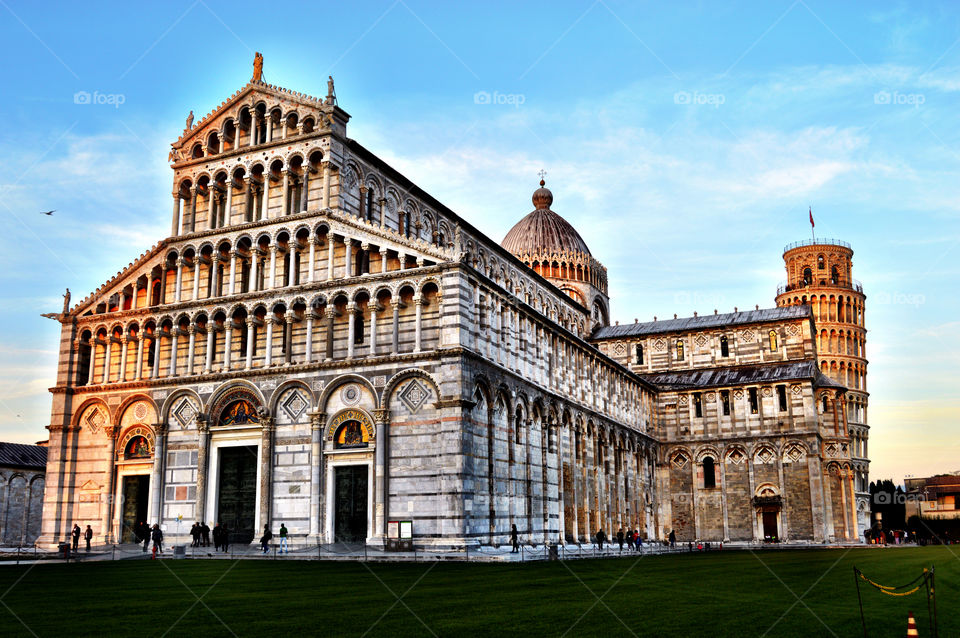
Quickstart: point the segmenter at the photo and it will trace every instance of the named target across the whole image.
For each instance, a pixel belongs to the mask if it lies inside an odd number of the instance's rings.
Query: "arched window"
[[[364,344],[364,317],[362,312],[357,312],[354,316],[354,344]]]
[[[643,355],[643,344],[637,344],[635,350],[636,364],[644,364]]]
[[[778,349],[778,339],[777,334],[775,330],[770,330],[768,334],[769,338],[769,346],[771,352],[776,352]]]
[[[817,264],[818,270],[824,270],[825,268],[825,260],[823,255],[819,255],[817,259]]]
[[[702,401],[702,394],[696,391],[693,395],[693,401],[695,413],[695,416],[699,418],[703,416]]]
[[[836,265],[831,267],[831,284],[838,284],[840,278],[838,269]]]
[[[728,339],[726,335],[721,336],[720,340],[721,356],[724,357],[729,357],[729,348]]]
[[[808,267],[803,269],[803,285],[811,285],[813,281],[812,270]]]
[[[826,395],[825,394],[822,398],[822,412],[825,413],[828,411],[828,400]]]
[[[150,453],[149,444],[145,437],[141,436],[135,436],[128,443],[124,451],[124,459],[142,459],[150,457]]]
[[[678,361],[682,361],[684,358],[684,348],[682,340],[677,340],[676,345],[676,356]]]
[[[713,458],[708,456],[703,459],[703,486],[705,489],[716,488],[716,481],[715,462]]]

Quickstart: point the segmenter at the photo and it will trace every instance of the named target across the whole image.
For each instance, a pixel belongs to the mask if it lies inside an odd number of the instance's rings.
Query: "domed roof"
[[[532,254],[549,254],[555,252],[579,252],[587,255],[591,254],[585,242],[573,226],[562,217],[550,209],[553,199],[551,191],[545,187],[543,179],[535,192],[532,199],[536,209],[518,222],[507,234],[501,243],[504,248],[515,255]]]

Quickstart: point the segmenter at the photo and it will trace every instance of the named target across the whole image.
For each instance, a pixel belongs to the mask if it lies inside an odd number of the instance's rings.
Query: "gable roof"
[[[47,456],[47,448],[42,446],[4,442],[0,442],[0,466],[28,469],[33,469],[44,470],[46,466]]]
[[[713,368],[694,369],[674,372],[665,372],[640,375],[661,390],[681,390],[749,384],[768,383],[805,379],[813,380],[817,387],[846,388],[821,373],[813,359],[806,361]]]
[[[801,305],[794,305],[713,315],[707,315],[641,323],[607,326],[598,329],[592,336],[593,340],[641,336],[673,332],[689,331],[759,323],[765,323],[796,319],[807,319],[812,317],[812,312],[809,306]]]
[[[171,239],[165,239],[158,241],[154,246],[143,253],[134,261],[88,295],[78,303],[68,310],[68,314],[76,315],[87,308],[92,304],[96,302],[100,295],[106,293],[117,283],[127,277],[128,273],[140,267],[166,247]]]

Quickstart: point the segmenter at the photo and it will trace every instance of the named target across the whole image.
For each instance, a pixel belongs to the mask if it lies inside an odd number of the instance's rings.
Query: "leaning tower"
[[[788,279],[777,288],[776,306],[806,304],[811,305],[815,322],[818,360],[822,372],[847,387],[847,413],[857,496],[858,529],[870,527],[868,436],[867,403],[868,405],[865,312],[865,296],[860,282],[852,278],[852,247],[847,242],[831,239],[815,239],[793,243],[785,247],[783,254]]]

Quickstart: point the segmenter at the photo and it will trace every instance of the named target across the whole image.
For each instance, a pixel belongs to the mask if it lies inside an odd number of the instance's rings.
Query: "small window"
[[[823,255],[819,255],[817,259],[817,264],[818,270],[824,270],[825,268],[825,260]]]
[[[676,345],[676,356],[678,361],[682,361],[684,358],[684,349],[682,340],[677,340]]]
[[[803,285],[811,285],[813,281],[812,270],[808,267],[803,270]]]
[[[723,335],[725,336],[721,336],[720,341],[721,357],[729,357],[729,345],[727,336]]]
[[[828,400],[826,395],[825,394],[822,398],[822,412],[824,413],[828,412]]]
[[[721,390],[720,394],[722,409],[722,414],[726,416],[730,415],[730,394],[729,390]]]
[[[836,265],[831,267],[831,284],[838,284],[840,278],[838,269]]]
[[[364,317],[361,312],[357,312],[354,317],[354,344],[364,344]]]
[[[778,399],[779,405],[779,410],[784,413],[787,409],[787,401],[786,386],[780,384],[777,388]]]
[[[698,393],[693,393],[693,401],[695,412],[696,417],[703,417],[702,402],[702,398],[701,393],[697,392]]]
[[[715,463],[713,457],[705,457],[703,461],[703,487],[707,489],[716,488],[716,480]]]
[[[758,399],[758,393],[757,388],[749,388],[749,398],[750,410],[752,414],[757,414],[759,410]]]
[[[643,344],[637,344],[635,348],[635,354],[636,364],[644,364],[643,355]]]
[[[769,346],[771,352],[777,352],[778,348],[778,339],[777,334],[775,330],[770,330],[768,334],[769,338]]]

